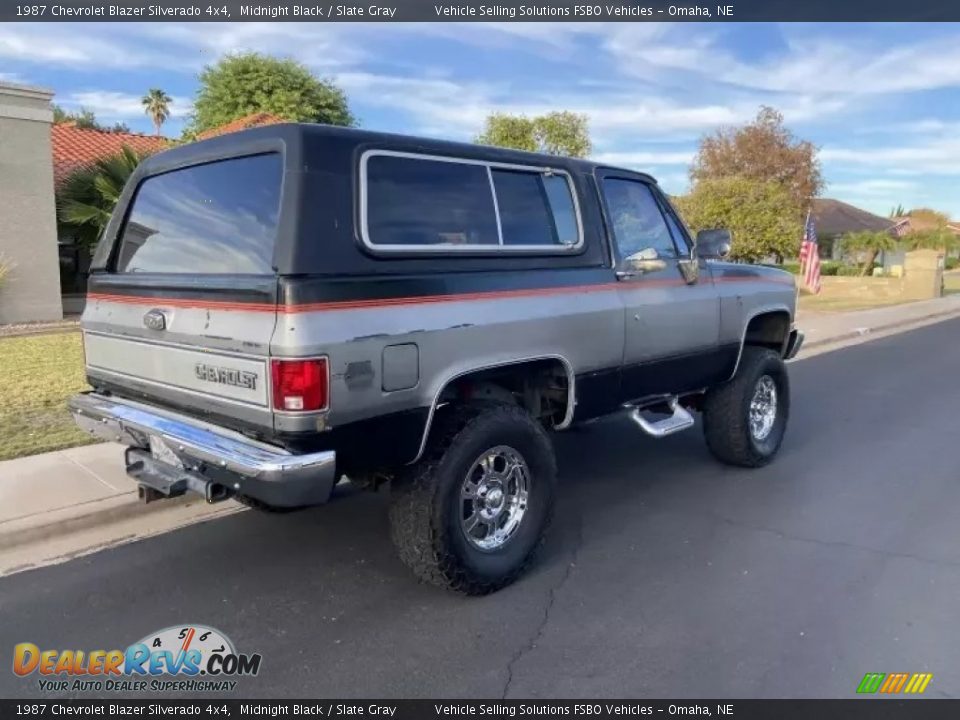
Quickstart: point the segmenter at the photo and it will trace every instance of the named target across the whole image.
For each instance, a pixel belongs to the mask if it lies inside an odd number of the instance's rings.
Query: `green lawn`
[[[81,336],[77,331],[64,333],[0,338],[0,376],[2,383],[0,394],[0,461],[93,442],[90,436],[76,428],[66,408],[66,398],[87,387],[84,375]]]

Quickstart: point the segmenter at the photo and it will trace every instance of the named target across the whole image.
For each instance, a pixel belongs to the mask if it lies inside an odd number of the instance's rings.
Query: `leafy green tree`
[[[960,244],[960,238],[944,224],[935,228],[907,233],[900,239],[906,250],[931,249],[947,252],[956,249]]]
[[[900,217],[906,214],[906,212],[902,204],[898,204],[898,205],[891,209],[890,214],[889,212],[889,217],[892,218]]]
[[[54,124],[73,123],[79,128],[84,129],[104,130],[106,129],[97,122],[95,115],[91,110],[82,107],[76,111],[70,112],[53,103]]]
[[[58,193],[57,210],[58,234],[72,235],[78,245],[88,248],[92,252],[108,223],[126,183],[144,157],[125,145],[119,154],[99,159],[92,167],[77,170],[67,178]]]
[[[110,126],[105,126],[98,122],[94,113],[90,110],[82,107],[78,111],[72,112],[67,111],[57,104],[51,104],[54,118],[54,124],[72,123],[77,127],[81,129],[90,129],[103,132],[124,133],[129,133],[130,129],[125,123],[117,122]]]
[[[587,116],[567,111],[557,111],[531,118],[503,113],[493,113],[487,117],[484,129],[475,141],[480,144],[489,145],[570,157],[586,157],[591,152],[591,143]]]
[[[151,88],[144,96],[141,101],[144,108],[144,112],[150,117],[154,125],[156,136],[160,137],[162,124],[170,117],[170,106],[172,100],[163,89]]]
[[[785,187],[775,182],[742,177],[723,177],[698,180],[689,195],[678,199],[678,206],[685,221],[694,232],[706,229],[727,228],[733,236],[731,258],[753,262],[772,256],[778,259],[797,255],[802,235],[802,215],[795,199]]]
[[[197,92],[190,132],[197,133],[212,129],[236,119],[259,112],[268,113],[293,121],[323,123],[342,126],[352,126],[357,123],[349,109],[345,93],[331,81],[318,79],[303,65],[291,59],[281,59],[253,52],[225,56],[216,63],[205,67],[199,77],[200,86]]]
[[[860,276],[872,274],[874,264],[879,253],[883,251],[894,251],[898,246],[896,239],[888,232],[861,231],[845,234],[841,239],[843,250],[866,254],[861,269]]]
[[[783,125],[783,115],[772,107],[762,106],[753,122],[742,126],[722,129],[702,138],[699,150],[690,169],[690,178],[694,184],[700,181],[735,176],[759,182],[770,182],[782,186],[791,196],[793,204],[801,215],[808,207],[810,199],[820,194],[824,185],[816,147],[810,142],[796,138],[790,130]]]

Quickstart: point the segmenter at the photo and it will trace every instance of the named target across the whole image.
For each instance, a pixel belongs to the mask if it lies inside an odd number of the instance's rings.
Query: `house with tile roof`
[[[196,138],[198,140],[204,140],[226,134],[240,131],[256,127],[283,123],[289,121],[283,118],[273,114],[264,112],[258,112],[237,119],[215,128],[199,133]]]
[[[842,259],[844,252],[840,240],[842,236],[851,233],[864,231],[879,232],[893,232],[894,223],[892,219],[880,216],[839,200],[828,198],[815,198],[812,202],[811,210],[820,246],[820,257],[836,260]]]
[[[150,155],[168,148],[173,141],[163,137],[78,127],[74,121],[52,125],[50,134],[53,164],[54,192],[58,193],[69,176],[79,170],[92,167],[97,160],[119,154],[125,146],[142,155]],[[82,313],[91,253],[77,245],[72,237],[61,232],[58,236],[58,250],[61,290],[64,314]]]
[[[53,125],[51,129],[51,140],[55,187],[59,188],[70,174],[82,168],[89,168],[99,159],[120,153],[124,146],[128,146],[137,153],[145,155],[158,152],[170,146],[172,140],[162,137],[131,133],[106,131],[77,127],[76,122],[66,122]]]
[[[0,168],[15,170],[0,173],[0,261],[5,260],[15,268],[0,290],[0,323],[59,319],[62,315],[83,312],[90,256],[86,249],[78,247],[71,237],[58,236],[55,218],[55,195],[71,174],[80,169],[92,167],[97,160],[117,154],[126,146],[140,154],[152,154],[166,149],[176,142],[168,138],[125,132],[116,132],[77,127],[73,122],[52,124],[51,91],[0,82],[0,133],[8,142],[0,144]],[[199,134],[197,139],[202,140],[259,126],[287,122],[284,118],[268,113],[253,113]]]

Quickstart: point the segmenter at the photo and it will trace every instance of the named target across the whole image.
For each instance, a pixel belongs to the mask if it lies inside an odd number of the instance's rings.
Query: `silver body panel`
[[[265,444],[282,454],[304,456],[335,449],[337,458],[365,458],[369,448],[403,444],[402,462],[412,462],[423,452],[437,405],[449,384],[474,372],[550,359],[566,377],[566,413],[555,412],[559,386],[549,388],[550,415],[558,430],[621,407],[626,402],[643,397],[697,392],[728,379],[735,371],[751,319],[774,312],[784,330],[781,354],[795,353],[800,341],[785,337],[795,318],[796,290],[789,274],[763,267],[690,259],[692,240],[679,227],[669,231],[675,245],[664,262],[641,274],[625,273],[600,180],[611,170],[583,161],[316,126],[283,125],[185,145],[142,162],[126,188],[93,260],[90,293],[83,317],[88,377],[98,394],[84,402],[99,409],[103,426],[142,449],[155,419],[174,412],[178,437],[192,436],[194,422],[224,430],[234,441]],[[183,168],[264,153],[280,153],[284,164],[272,258],[254,274],[232,275],[207,264],[207,275],[195,274],[190,254],[177,272],[116,273],[125,218],[141,181]],[[499,244],[456,243],[379,245],[368,234],[367,162],[379,155],[486,166]],[[571,193],[577,236],[576,244],[507,244],[492,174],[502,169],[533,170],[563,177]],[[273,409],[271,363],[277,359],[326,358],[329,380],[327,409],[313,412],[281,412]],[[649,176],[623,170],[611,174],[647,185],[662,213],[670,205]],[[202,255],[208,239],[201,225],[194,248]],[[127,401],[140,404],[133,412],[123,409]]]
[[[327,355],[330,360],[331,378],[329,426],[342,425],[385,413],[431,406],[445,385],[452,379],[475,370],[539,358],[563,358],[575,374],[619,366],[623,357],[623,310],[615,285],[595,290],[507,298],[433,302],[404,305],[286,314],[280,314],[272,345],[274,353],[291,356]],[[419,382],[412,388],[390,392],[383,390],[382,363],[385,347],[403,343],[417,346],[419,357]],[[374,372],[366,382],[351,382],[350,367],[370,367]]]
[[[230,309],[175,308],[168,316],[168,330],[157,332],[136,325],[155,304],[98,300],[89,304],[82,320],[86,333],[88,371],[91,375],[160,393],[164,400],[191,405],[199,400],[267,427],[294,431],[314,428],[315,418],[270,412],[268,357],[328,357],[330,365],[330,407],[322,425],[327,429],[387,413],[432,406],[445,384],[469,372],[539,358],[560,358],[575,376],[629,364],[700,352],[720,345],[742,343],[747,322],[758,313],[781,312],[794,316],[795,290],[781,278],[761,270],[749,275],[724,275],[731,267],[741,274],[747,266],[710,262],[695,285],[683,283],[674,267],[675,280],[666,284],[660,275],[574,289],[565,288],[500,297],[422,301],[358,307],[270,313]],[[256,373],[256,390],[196,379],[194,366],[199,362]]]

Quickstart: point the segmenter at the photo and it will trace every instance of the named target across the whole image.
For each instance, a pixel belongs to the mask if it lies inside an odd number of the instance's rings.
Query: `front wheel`
[[[790,396],[787,368],[779,354],[767,348],[746,346],[743,350],[737,373],[732,380],[707,392],[703,407],[704,432],[708,448],[716,458],[727,464],[745,467],[760,467],[770,462],[779,450],[784,436],[789,414]]]
[[[408,473],[394,479],[390,512],[391,534],[402,561],[422,580],[472,595],[490,593],[510,583],[522,573],[540,544],[552,514],[556,481],[556,464],[550,440],[542,426],[520,407],[504,404],[478,403],[444,408],[437,416],[425,456]]]

